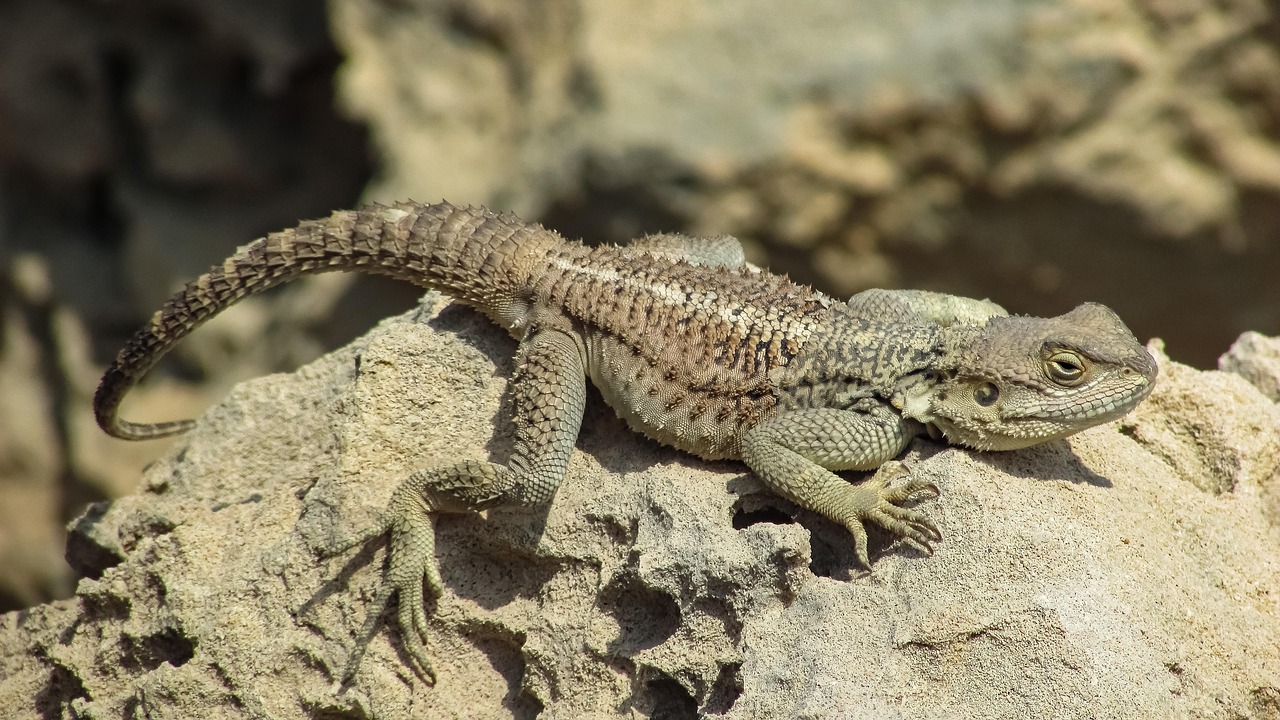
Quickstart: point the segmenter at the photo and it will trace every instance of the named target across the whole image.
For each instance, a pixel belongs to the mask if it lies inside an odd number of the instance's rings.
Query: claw
[[[922,513],[914,509],[900,507],[884,501],[877,509],[894,520],[906,525],[912,530],[925,536],[935,541],[941,540],[941,533],[933,523]]]
[[[912,542],[929,554],[933,553],[933,543],[941,541],[942,535],[937,526],[920,511],[898,505],[924,490],[936,497],[940,495],[940,490],[935,483],[910,478],[896,487],[889,488],[890,481],[911,473],[902,462],[892,461],[884,464],[874,476],[853,490],[848,497],[847,518],[844,524],[853,536],[855,553],[860,566],[870,569],[864,524],[869,521],[884,528],[894,535]]]
[[[398,608],[397,619],[403,646],[415,670],[423,680],[435,684],[436,676],[428,651],[429,626],[425,607],[424,580],[433,597],[439,597],[443,592],[443,585],[435,563],[434,522],[432,518],[415,515],[404,515],[397,520],[393,533],[391,564],[386,581],[398,595]]]
[[[401,639],[414,669],[423,680],[433,685],[436,681],[436,674],[426,646],[427,630],[425,611],[421,602],[421,592],[417,593],[420,597],[412,599],[408,596],[412,594],[402,590],[400,594],[398,613],[398,620],[402,633]]]
[[[893,503],[899,503],[905,501],[920,492],[928,492],[935,498],[940,496],[940,490],[937,485],[931,482],[912,479],[881,494],[886,501]]]
[[[883,527],[922,546],[928,547],[931,541],[937,541],[941,539],[935,528],[925,520],[917,513],[890,505],[886,505],[879,514],[871,518]]]
[[[853,537],[854,545],[855,555],[860,566],[869,571],[871,568],[867,547],[867,535],[860,522],[855,521],[847,526]]]

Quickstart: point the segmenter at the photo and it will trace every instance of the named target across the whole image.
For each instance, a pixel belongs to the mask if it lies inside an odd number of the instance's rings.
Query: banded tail
[[[391,207],[376,205],[353,211],[339,211],[324,219],[306,221],[293,228],[258,239],[190,283],[169,299],[146,326],[133,335],[102,377],[94,399],[95,416],[100,427],[114,437],[130,440],[155,439],[190,430],[195,421],[190,419],[155,423],[135,423],[117,417],[121,401],[138,380],[186,335],[237,301],[303,275],[345,270],[381,274],[440,290],[491,315],[528,291],[545,252],[564,242],[558,234],[510,215],[499,215],[482,208],[458,208],[449,204],[398,203]]]

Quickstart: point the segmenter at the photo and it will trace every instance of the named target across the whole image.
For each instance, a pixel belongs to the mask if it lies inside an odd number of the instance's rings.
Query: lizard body
[[[347,269],[380,273],[440,290],[481,311],[520,341],[511,387],[516,439],[507,465],[471,460],[416,471],[396,490],[381,521],[329,551],[338,552],[390,531],[389,575],[367,623],[373,623],[392,594],[399,593],[398,618],[408,655],[419,673],[434,680],[427,649],[423,581],[437,595],[444,591],[434,559],[434,517],[439,513],[548,503],[564,476],[582,420],[588,379],[629,426],[653,439],[709,459],[742,459],[772,490],[847,527],[859,561],[868,567],[864,523],[873,522],[928,549],[940,532],[921,512],[901,505],[913,495],[938,488],[917,480],[894,458],[922,432],[976,449],[1007,450],[1055,439],[1121,416],[1150,393],[1157,374],[1154,361],[1114,313],[1089,303],[1057,318],[1012,317],[994,303],[919,291],[868,290],[844,302],[747,265],[735,239],[654,235],[623,246],[587,247],[517,218],[476,208],[405,203],[337,213],[255,241],[181,290],[130,340],[107,371],[94,399],[96,418],[106,432],[126,440],[160,437],[185,431],[193,420],[141,425],[118,418],[119,405],[130,388],[176,343],[207,319],[243,297],[305,274]],[[879,469],[870,480],[853,486],[832,471]]]

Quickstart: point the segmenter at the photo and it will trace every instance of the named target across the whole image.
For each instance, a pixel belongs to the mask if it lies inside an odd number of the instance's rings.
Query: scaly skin
[[[892,460],[925,430],[954,444],[987,450],[1014,449],[1062,437],[1122,416],[1150,393],[1157,365],[1113,312],[1091,303],[1056,318],[1012,317],[990,302],[917,291],[866,291],[843,303],[745,264],[739,243],[726,236],[707,240],[660,234],[619,246],[588,248],[546,229],[482,209],[407,203],[339,213],[261,238],[186,286],[133,337],[107,371],[95,397],[95,415],[106,432],[126,440],[162,437],[189,429],[192,420],[140,425],[116,417],[125,394],[165,352],[204,321],[241,298],[304,274],[350,269],[384,274],[443,291],[485,313],[519,341],[512,393],[516,439],[508,465],[469,460],[415,472],[397,489],[379,523],[327,552],[336,553],[389,531],[390,573],[367,623],[373,623],[392,594],[399,594],[399,625],[409,657],[423,678],[435,680],[427,649],[423,580],[436,596],[444,591],[434,559],[434,516],[446,512],[471,512],[504,505],[540,506],[550,501],[565,474],[582,419],[588,378],[629,426],[655,440],[707,458],[741,459],[774,491],[849,528],[860,563],[869,566],[864,525],[871,521],[928,549],[941,533],[921,512],[900,505],[921,491],[938,492]],[[852,486],[833,471],[879,469],[869,481]]]

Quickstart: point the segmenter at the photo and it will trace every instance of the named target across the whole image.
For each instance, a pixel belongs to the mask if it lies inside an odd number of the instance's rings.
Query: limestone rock
[[[415,467],[467,457],[502,457],[510,442],[502,396],[514,344],[469,311],[453,306],[388,320],[356,342],[295,372],[243,383],[147,473],[138,493],[91,509],[73,527],[74,559],[85,574],[74,599],[0,616],[0,703],[15,717],[534,717],[757,717],[922,718],[1280,717],[1280,488],[1276,451],[1280,409],[1235,375],[1193,370],[1161,358],[1161,381],[1153,397],[1126,419],[1051,445],[1004,454],[979,454],[918,441],[907,456],[913,469],[941,486],[942,497],[921,503],[946,536],[932,557],[873,534],[873,571],[858,572],[844,531],[771,495],[738,463],[704,463],[635,437],[597,400],[590,405],[568,478],[548,511],[440,519],[438,553],[447,593],[432,605],[431,644],[441,682],[430,688],[407,667],[391,612],[380,623],[350,687],[332,688],[380,583],[384,546],[320,560],[315,549],[370,522],[401,478]]]
[[[1239,375],[1255,386],[1261,393],[1275,401],[1280,402],[1280,338],[1267,337],[1255,332],[1245,332],[1237,340],[1219,360],[1219,370]]]

